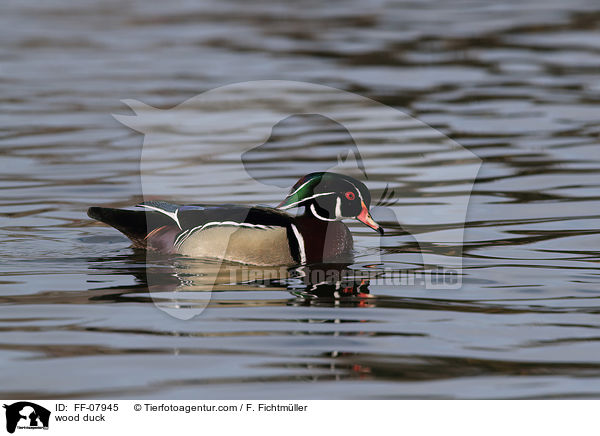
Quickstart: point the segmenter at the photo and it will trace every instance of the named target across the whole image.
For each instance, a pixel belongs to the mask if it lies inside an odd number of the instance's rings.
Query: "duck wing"
[[[291,232],[292,217],[286,213],[273,208],[257,206],[253,207],[227,204],[223,205],[196,204],[188,205],[183,205],[162,201],[148,201],[136,205],[146,210],[132,210],[95,207],[88,208],[88,216],[112,226],[128,237],[132,242],[134,247],[154,250],[169,253],[175,252],[175,245],[182,243],[190,236],[196,232],[212,227],[236,227],[255,228],[259,230],[265,230],[276,227],[284,227]]]

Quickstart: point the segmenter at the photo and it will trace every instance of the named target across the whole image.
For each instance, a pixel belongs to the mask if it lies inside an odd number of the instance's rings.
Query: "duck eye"
[[[349,200],[354,200],[355,198],[355,194],[353,192],[349,191],[345,193],[345,197]]]

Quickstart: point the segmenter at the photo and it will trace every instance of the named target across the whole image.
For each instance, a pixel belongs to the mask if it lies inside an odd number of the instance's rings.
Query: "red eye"
[[[355,198],[355,194],[353,192],[349,191],[345,193],[345,197],[349,200],[354,200]]]

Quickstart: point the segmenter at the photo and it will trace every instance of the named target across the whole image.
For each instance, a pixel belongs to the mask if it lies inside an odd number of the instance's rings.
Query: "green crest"
[[[302,201],[313,196],[315,187],[321,182],[322,178],[325,173],[321,172],[317,173],[312,173],[299,180],[292,188],[289,195],[276,207],[280,209],[286,209],[299,206],[301,205]]]

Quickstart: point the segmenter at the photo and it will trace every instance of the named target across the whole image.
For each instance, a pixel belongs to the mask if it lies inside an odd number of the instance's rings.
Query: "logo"
[[[31,402],[22,401],[7,405],[2,405],[6,410],[6,428],[9,433],[14,433],[16,429],[48,429],[50,416],[51,412],[43,407]]]

